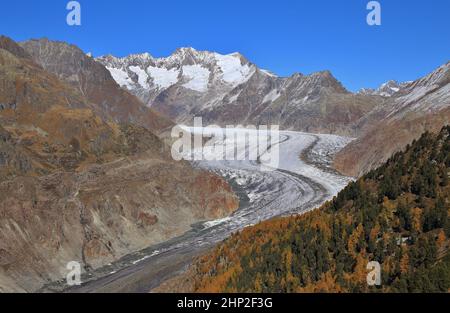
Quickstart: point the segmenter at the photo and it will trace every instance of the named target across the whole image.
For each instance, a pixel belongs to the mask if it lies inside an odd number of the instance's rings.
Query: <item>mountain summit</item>
[[[367,95],[378,95],[384,97],[390,97],[403,90],[410,84],[413,82],[408,82],[400,83],[394,80],[391,80],[382,84],[380,87],[376,89],[364,88],[359,91],[359,93]]]
[[[118,84],[138,94],[145,102],[150,103],[161,93],[174,86],[179,86],[196,93],[213,93],[214,91],[218,94],[226,93],[231,89],[247,81],[257,68],[248,62],[244,57],[237,53],[226,55],[205,51],[198,51],[192,48],[178,48],[171,56],[164,58],[155,58],[147,53],[131,55],[123,58],[117,58],[110,55],[97,58],[97,60],[106,66]]]

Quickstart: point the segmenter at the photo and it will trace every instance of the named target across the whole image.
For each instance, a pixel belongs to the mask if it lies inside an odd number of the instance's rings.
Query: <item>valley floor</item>
[[[260,163],[253,161],[197,161],[196,166],[210,170],[226,178],[240,197],[241,201],[240,209],[231,216],[221,220],[204,222],[193,226],[192,230],[182,236],[123,258],[119,261],[88,274],[83,277],[84,284],[79,287],[66,290],[63,283],[48,286],[42,291],[51,292],[65,291],[70,292],[148,292],[184,270],[194,257],[198,256],[236,232],[244,228],[275,217],[304,213],[319,206],[337,194],[351,179],[338,174],[331,169],[332,156],[349,143],[352,139],[330,135],[320,135],[286,131],[280,131],[279,142],[275,143],[279,149],[280,160],[278,167],[272,171],[261,171]]]

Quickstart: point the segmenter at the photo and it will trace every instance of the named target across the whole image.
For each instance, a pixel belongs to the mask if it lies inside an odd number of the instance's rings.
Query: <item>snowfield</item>
[[[222,75],[222,79],[226,82],[234,86],[237,86],[247,81],[253,73],[251,67],[247,65],[242,65],[238,54],[222,55],[214,52],[214,57],[223,74]]]
[[[149,66],[146,71],[153,80],[153,82],[157,87],[161,89],[165,89],[170,87],[178,82],[178,79],[179,73],[177,69],[172,69],[168,70],[164,68],[161,68]]]
[[[190,65],[188,66],[183,66],[183,76],[187,78],[188,82],[182,86],[195,91],[202,92],[206,92],[208,88],[209,79],[211,74],[209,70],[200,65]]]
[[[121,69],[109,67],[105,67],[108,69],[112,76],[115,81],[122,87],[131,88],[133,83],[132,79],[129,77],[128,73]]]

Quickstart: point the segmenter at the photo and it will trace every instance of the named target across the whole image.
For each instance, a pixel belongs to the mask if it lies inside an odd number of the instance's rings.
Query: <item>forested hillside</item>
[[[446,126],[438,135],[427,133],[407,147],[404,152],[395,154],[387,163],[346,187],[336,198],[319,209],[302,216],[272,220],[247,229],[234,235],[209,254],[197,260],[192,269],[195,291],[221,292],[448,292],[450,288],[450,256],[448,252],[450,233],[450,187],[449,183],[450,159],[450,126]],[[369,261],[378,261],[382,268],[382,285],[378,287],[368,287],[366,279],[368,271],[366,267]]]

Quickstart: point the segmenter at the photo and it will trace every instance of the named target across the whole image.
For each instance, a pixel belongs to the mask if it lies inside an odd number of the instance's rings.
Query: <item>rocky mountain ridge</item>
[[[84,96],[91,107],[97,114],[104,118],[112,118],[115,122],[122,123],[133,123],[147,128],[152,131],[158,133],[174,125],[173,123],[165,117],[142,105],[140,100],[118,86],[108,70],[103,66],[87,55],[77,47],[63,42],[53,41],[46,39],[41,39],[37,40],[30,40],[19,44],[33,60],[37,64],[41,65],[46,71],[55,75],[78,91]]]
[[[76,47],[54,42],[33,42],[23,48],[8,38],[0,36],[0,291],[35,291],[47,283],[65,277],[67,273],[66,265],[73,261],[79,262],[85,271],[105,265],[123,256],[182,234],[199,221],[215,219],[228,215],[238,207],[238,199],[224,180],[207,172],[193,169],[188,163],[172,161],[166,146],[156,134],[172,123],[150,110],[135,97],[119,87],[106,69],[83,54]]]
[[[133,93],[155,110],[168,116],[177,122],[191,124],[194,116],[201,116],[206,123],[223,125],[234,124],[279,124],[285,129],[337,133],[355,134],[357,132],[350,126],[374,107],[380,96],[371,96],[349,93],[329,71],[318,72],[309,75],[297,74],[287,78],[278,77],[266,70],[260,69],[238,53],[226,55],[205,51],[198,51],[192,48],[180,48],[167,58],[154,58],[148,53],[119,58],[110,55],[95,58],[109,70],[119,85]]]
[[[381,164],[389,158],[392,154],[401,150],[409,142],[420,137],[424,131],[438,132],[444,126],[450,124],[450,61],[434,71],[422,78],[410,83],[364,117],[365,130],[360,137],[338,153],[335,163],[337,169],[349,175],[359,176]]]

